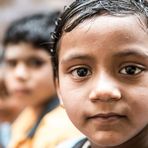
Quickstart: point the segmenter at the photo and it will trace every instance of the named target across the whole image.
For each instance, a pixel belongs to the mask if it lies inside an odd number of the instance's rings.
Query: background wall
[[[65,6],[73,1],[74,0],[0,0],[0,49],[2,48],[1,43],[3,35],[4,32],[9,24],[14,20],[23,16],[27,16],[26,15],[35,13],[39,12],[43,12],[56,10],[58,9],[63,10],[64,6]]]

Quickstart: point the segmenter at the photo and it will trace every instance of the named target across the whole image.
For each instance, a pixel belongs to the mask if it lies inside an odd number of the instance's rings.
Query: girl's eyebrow
[[[80,54],[74,53],[76,54],[69,54],[69,55],[64,57],[61,62],[61,64],[64,64],[71,61],[76,60],[94,60],[94,58],[87,54],[82,54],[78,53]]]
[[[119,51],[113,54],[115,55],[112,56],[117,57],[121,57],[119,58],[130,56],[135,56],[144,58],[148,58],[148,50],[147,52],[142,50],[143,49],[129,49],[127,50]],[[74,53],[70,54],[62,58],[61,63],[61,64],[65,64],[66,63],[75,60],[85,60],[94,61],[95,59],[91,56],[87,54],[83,53],[84,54],[80,53]]]
[[[148,50],[147,52],[142,50],[143,49],[129,49],[127,50],[121,51],[114,54],[115,57],[121,57],[119,58],[123,57],[132,56],[136,56],[146,58],[148,58]]]

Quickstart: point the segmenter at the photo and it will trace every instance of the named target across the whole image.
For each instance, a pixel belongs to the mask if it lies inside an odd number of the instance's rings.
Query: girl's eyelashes
[[[90,72],[89,68],[83,67],[76,67],[78,68],[73,68],[70,73],[71,73],[73,77],[79,79],[79,78],[82,79],[80,78],[85,78],[91,75],[91,70]]]
[[[77,80],[81,80],[89,78],[92,74],[92,69],[90,67],[84,66],[74,66],[76,67],[72,67],[69,71],[68,69],[68,72],[73,78]],[[134,65],[135,64],[131,64],[127,65],[126,63],[126,65],[121,67],[119,71],[119,75],[120,74],[128,76],[134,76],[138,75],[147,69],[144,67],[144,66],[136,64]]]
[[[144,71],[146,69],[144,67],[135,65],[127,65],[129,66],[125,66],[122,68],[121,69],[119,72],[120,74],[129,75],[137,75]]]

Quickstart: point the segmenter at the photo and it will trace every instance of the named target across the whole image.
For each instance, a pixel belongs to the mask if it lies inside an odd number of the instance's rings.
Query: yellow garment
[[[9,146],[9,148],[55,148],[56,146],[57,145],[65,140],[76,137],[81,136],[83,135],[73,126],[73,125],[67,116],[66,112],[65,111],[61,106],[57,107],[53,110],[45,115],[40,124],[38,128],[35,133],[34,137],[31,139],[27,138],[26,136],[29,130],[28,130],[33,123],[36,118],[35,116],[30,109],[26,111],[25,112],[22,117],[24,119],[20,120],[17,120],[17,123],[14,124],[13,131],[13,138]],[[30,111],[31,115],[28,114]],[[23,117],[24,115],[28,117]],[[26,122],[22,121],[25,120]],[[33,115],[34,117],[31,116]]]
[[[36,123],[37,119],[38,118],[36,113],[34,109],[30,107],[27,107],[19,116],[14,122],[12,126],[12,130],[11,137],[12,135],[10,142],[8,146],[8,148],[31,148],[31,141],[30,139],[26,139],[27,137],[28,131],[30,131],[30,130],[34,125]],[[24,144],[25,142],[25,146]]]

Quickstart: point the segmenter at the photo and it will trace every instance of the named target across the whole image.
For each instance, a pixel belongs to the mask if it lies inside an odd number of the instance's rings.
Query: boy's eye
[[[143,70],[144,72],[144,68],[132,65],[128,66],[127,66],[123,68],[119,71],[121,74],[130,75],[135,75],[140,74]]]
[[[39,59],[32,59],[28,61],[28,65],[32,67],[39,67],[43,65],[44,63],[44,61]]]
[[[12,68],[16,66],[17,65],[17,61],[13,60],[7,60],[9,61],[5,61],[5,65],[10,68]]]
[[[72,75],[77,78],[83,77],[81,78],[83,78],[90,75],[92,73],[87,69],[89,68],[77,68],[73,70],[72,71]]]

